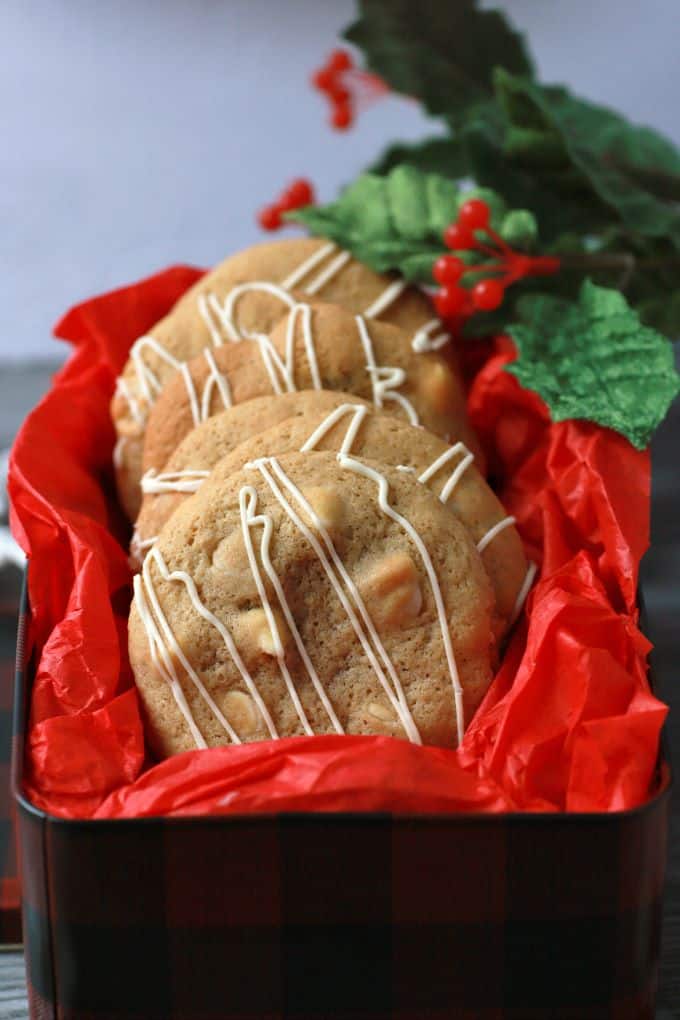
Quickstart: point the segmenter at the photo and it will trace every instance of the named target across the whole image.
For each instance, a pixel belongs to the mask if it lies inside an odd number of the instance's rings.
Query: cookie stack
[[[381,276],[324,240],[300,239],[259,246],[228,259],[199,282],[151,332],[134,343],[111,408],[118,436],[114,459],[121,502],[135,524],[130,557],[137,570],[129,633],[130,658],[145,710],[150,744],[160,757],[199,747],[323,733],[383,734],[441,746],[455,747],[489,686],[504,636],[520,609],[530,578],[518,533],[475,464],[480,452],[466,417],[464,391],[443,329],[425,296],[399,279]]]

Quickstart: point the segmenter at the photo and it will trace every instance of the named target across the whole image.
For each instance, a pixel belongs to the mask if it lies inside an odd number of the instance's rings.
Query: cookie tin
[[[670,769],[663,751],[658,766],[658,793],[641,807],[617,814],[543,814],[392,816],[380,814],[281,814],[272,816],[94,821],[67,821],[38,810],[22,795],[23,752],[32,676],[22,645],[29,608],[24,594],[18,641],[12,783],[18,814],[23,895],[23,921],[31,1017],[70,1020],[113,1018],[216,1020],[449,1020],[528,1020],[550,1016],[571,1020],[644,1020],[654,1015],[670,795]]]

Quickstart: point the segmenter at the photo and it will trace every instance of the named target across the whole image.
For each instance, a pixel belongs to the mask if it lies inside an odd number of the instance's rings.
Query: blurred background
[[[50,374],[69,351],[50,336],[51,325],[71,304],[179,261],[206,266],[263,237],[254,217],[292,178],[303,175],[314,181],[319,199],[328,201],[394,138],[413,139],[433,132],[433,125],[406,99],[387,98],[363,113],[354,129],[344,134],[329,130],[325,102],[308,85],[310,71],[319,66],[355,13],[353,0],[27,0],[0,0],[0,525],[6,508],[2,505],[2,457],[22,419],[48,386]],[[680,60],[678,56],[679,0],[501,0],[483,5],[503,9],[527,35],[543,81],[567,81],[574,90],[657,128],[680,144]],[[680,517],[677,511],[677,458],[680,412],[677,405],[654,439],[653,548],[644,561],[645,593],[657,648],[656,671],[662,695],[677,706],[671,714],[671,741],[680,746],[680,691],[676,679],[680,645],[677,623],[680,606]],[[676,805],[666,916],[659,1019],[680,1016],[680,827]],[[0,1018],[26,1016],[21,957],[5,953],[0,972]],[[19,571],[0,570],[0,603],[5,609],[4,649],[11,661]],[[0,558],[11,549],[0,526]]]
[[[328,200],[374,158],[388,139],[414,139],[432,131],[432,124],[407,100],[388,98],[362,113],[355,128],[345,134],[328,130],[324,102],[308,85],[310,71],[319,65],[355,12],[351,0],[56,0],[0,0],[0,360],[65,356],[63,345],[50,340],[50,325],[70,304],[178,261],[209,265],[260,237],[254,213],[291,179],[302,174],[314,181],[321,199]],[[508,0],[484,5],[503,8],[528,36],[543,81],[567,80],[575,90],[660,129],[680,143],[680,61],[677,54],[678,0],[551,0]]]

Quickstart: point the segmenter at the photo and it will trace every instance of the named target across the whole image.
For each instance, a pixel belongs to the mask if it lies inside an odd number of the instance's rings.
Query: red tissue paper
[[[9,479],[12,531],[29,559],[30,642],[35,671],[26,748],[26,794],[35,805],[60,817],[100,818],[294,811],[485,812],[517,811],[616,811],[638,806],[654,792],[659,735],[667,710],[650,692],[645,674],[649,643],[637,627],[636,589],[639,563],[649,541],[650,459],[612,431],[584,422],[552,423],[543,401],[502,369],[516,355],[510,339],[498,338],[471,379],[469,413],[485,448],[493,481],[540,571],[496,678],[457,751],[422,747],[385,737],[301,737],[186,753],[154,765],[146,753],[140,708],[127,659],[127,615],[132,587],[126,547],[130,532],[116,504],[111,466],[114,437],[108,405],[131,343],[156,323],[202,274],[189,267],[174,267],[139,283],[79,304],[56,325],[56,335],[71,342],[74,351],[43,400],[27,418],[11,452]]]

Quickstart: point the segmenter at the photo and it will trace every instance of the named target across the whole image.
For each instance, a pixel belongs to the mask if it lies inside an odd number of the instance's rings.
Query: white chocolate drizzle
[[[438,318],[434,318],[416,331],[412,340],[411,346],[415,353],[422,353],[439,350],[442,347],[449,341],[449,334],[445,331],[441,332],[434,336],[431,335],[437,330],[443,328],[443,323]]]
[[[134,578],[135,594],[138,608],[149,600],[159,625],[158,627],[151,614],[140,611],[140,616],[145,627],[153,660],[162,676],[173,686],[173,680],[179,684],[171,655],[176,657],[196,687],[200,696],[206,703],[234,743],[241,743],[240,739],[210,695],[185,655],[163,613],[154,588],[150,568],[153,561],[165,582],[180,582],[184,587],[195,611],[218,631],[247,689],[254,701],[272,738],[279,737],[268,710],[242,659],[230,633],[223,623],[201,601],[194,582],[190,575],[183,571],[170,572],[159,550],[154,547],[145,558],[141,574]],[[200,732],[196,738],[196,727],[192,719],[191,732],[198,747],[206,747]],[[158,666],[161,660],[165,668]],[[158,659],[158,651],[162,660]]]
[[[132,392],[126,380],[123,376],[119,376],[116,381],[116,386],[115,390],[116,394],[121,396],[127,403],[131,416],[138,427],[143,429],[145,422],[145,417],[134,394]]]
[[[521,612],[528,595],[531,588],[538,569],[535,563],[530,561],[523,583],[518,594],[511,614],[508,623],[509,628],[515,623]]]
[[[359,335],[364,351],[366,359],[366,371],[370,374],[373,394],[373,402],[378,409],[383,408],[385,401],[391,401],[396,402],[404,409],[411,425],[419,425],[419,419],[414,407],[403,394],[397,393],[396,389],[403,384],[406,378],[406,374],[404,370],[398,367],[378,366],[376,362],[372,342],[363,316],[356,315],[355,319]]]
[[[146,629],[152,660],[161,674],[170,684],[177,702],[181,706],[175,691],[175,686],[180,687],[173,657],[179,661],[204,702],[208,705],[233,742],[240,742],[238,737],[210,695],[180,646],[164,614],[156,593],[151,575],[151,562],[155,562],[157,568],[165,581],[183,580],[191,597],[192,592],[198,598],[193,581],[185,572],[170,573],[159,551],[153,548],[145,559],[141,573],[134,578],[134,588],[141,619]],[[199,747],[207,746],[191,715],[192,734]],[[183,712],[188,722],[187,714]]]
[[[378,487],[378,501],[381,510],[404,530],[417,549],[426,571],[435,603],[447,664],[452,685],[456,716],[458,744],[462,742],[465,727],[464,716],[463,691],[453,650],[447,617],[439,581],[426,545],[417,530],[410,521],[392,507],[389,502],[389,485],[385,477],[367,464],[357,460],[345,453],[341,452],[337,455],[339,465],[375,482]]]
[[[402,279],[395,281],[388,285],[384,291],[364,310],[363,315],[367,318],[374,318],[379,316],[393,304],[407,287],[407,281]]]
[[[122,435],[117,438],[114,448],[112,460],[115,468],[119,469],[123,466],[124,460],[124,450],[127,444],[128,436]]]
[[[135,527],[130,544],[130,549],[132,560],[142,560],[144,553],[154,545],[158,538],[158,534],[146,539],[141,539]],[[132,564],[134,569],[136,565]]]
[[[285,278],[281,285],[284,289],[288,290],[292,289],[300,282],[329,255],[336,250],[336,246],[333,242],[329,242],[320,248]]]
[[[239,342],[245,339],[257,341],[275,393],[290,391],[295,388],[291,383],[291,365],[282,361],[265,334],[239,329],[234,319],[235,304],[246,291],[267,292],[278,298],[293,312],[299,305],[289,292],[339,249],[332,241],[321,247],[297,267],[278,285],[264,281],[256,281],[234,287],[221,303],[213,292],[205,291],[196,297],[198,312],[208,331],[213,347],[223,346],[224,341]],[[140,430],[144,429],[149,410],[163,387],[159,377],[144,360],[143,353],[148,348],[173,369],[182,372],[188,395],[194,426],[208,419],[213,388],[218,387],[225,409],[232,405],[227,377],[218,370],[209,345],[203,350],[211,370],[200,400],[186,363],[180,361],[149,333],[139,338],[131,348],[130,355],[134,367],[137,387],[147,406],[143,408],[123,376],[117,380],[116,391],[125,399],[131,416]],[[316,295],[345,267],[352,257],[349,251],[339,251],[306,286],[306,294]],[[407,281],[398,279],[390,282],[385,289],[365,310],[364,315],[369,318],[375,318],[387,310],[408,286]],[[387,392],[402,384],[395,381],[401,369],[379,368],[378,379],[386,398],[401,403],[413,424],[417,424],[417,418],[410,404],[403,396]],[[439,349],[448,339],[446,333],[429,340],[430,333],[442,324],[436,318],[416,332],[412,342],[414,351]],[[305,330],[305,339],[314,386],[318,388],[315,361],[310,355],[309,335]]]
[[[408,737],[414,743],[423,743],[408,707],[401,683],[369,615],[359,592],[339,557],[329,534],[313,508],[281,468],[276,458],[259,458],[245,467],[258,470],[277,500],[316,553],[336,594],[349,618],[364,651]],[[284,487],[313,523],[315,529],[322,538],[323,546],[297,513],[282,491],[278,483]],[[391,686],[376,655],[376,650],[392,682]],[[347,589],[349,599],[340,582],[340,578]],[[361,617],[360,622],[352,602]]]
[[[351,259],[351,253],[347,251],[341,251],[329,264],[326,268],[322,270],[316,278],[305,288],[305,292],[310,295],[316,295],[332,278],[338,274]]]
[[[366,405],[345,403],[334,408],[312,433],[299,450],[304,453],[316,449],[317,445],[337,423],[349,414],[353,415],[353,419],[348,428],[340,448],[342,452],[350,452],[359,429],[368,412]]]
[[[212,342],[215,347],[220,347],[223,343],[223,339],[219,327],[219,304],[214,294],[209,292],[198,295],[197,302],[197,306],[199,313],[205,324],[210,334]],[[217,324],[214,318],[217,317]]]
[[[146,632],[152,662],[158,672],[168,684],[177,705],[190,731],[196,747],[201,748],[206,748],[207,744],[194,719],[177,676],[173,661],[168,653],[167,648],[146,600],[143,578],[137,574],[133,580],[136,607]]]
[[[270,556],[270,546],[273,527],[271,519],[267,514],[256,515],[258,493],[252,486],[246,486],[239,491],[239,503],[243,536],[251,570],[268,623],[279,667],[301,723],[308,736],[314,733],[306,716],[293,681],[286,664],[284,652],[277,623],[269,602],[252,545],[250,530],[261,524],[263,531],[260,547],[260,556],[266,573],[273,587],[296,646],[317,694],[323,705],[335,730],[340,734],[344,732],[306,650]]]
[[[298,318],[301,322],[304,346],[314,389],[319,390],[323,388],[315,348],[311,325],[311,315],[312,309],[309,304],[295,304],[288,317],[286,332],[286,345],[285,364],[290,377],[292,390],[296,390],[295,379],[295,330]]]
[[[206,422],[210,416],[210,411],[213,389],[217,388],[221,398],[224,410],[232,408],[232,399],[228,379],[218,368],[211,348],[205,348],[204,355],[210,369],[209,374],[204,386],[201,401],[200,422]]]
[[[446,503],[455,489],[466,470],[474,460],[474,456],[462,442],[458,442],[442,454],[426,469],[418,477],[419,482],[426,483],[450,460],[460,454],[464,454],[462,460],[458,463],[441,491],[439,498],[442,503]]]
[[[141,482],[142,492],[146,494],[157,494],[170,492],[189,493],[195,493],[210,474],[210,470],[184,470],[175,472],[157,473],[153,468],[143,475]]]
[[[313,731],[310,725],[285,660],[285,652],[276,620],[269,601],[252,545],[251,528],[262,526],[263,530],[260,548],[260,553],[264,563],[271,567],[269,551],[273,527],[271,517],[255,514],[257,503],[257,491],[253,488],[247,485],[239,491],[239,502],[242,532],[250,568],[267,621],[271,635],[275,656],[289,695],[293,703],[299,719],[306,734],[313,735]]]
[[[130,355],[136,374],[138,387],[148,405],[152,404],[162,387],[157,375],[144,361],[142,356],[145,349],[150,349],[163,361],[177,371],[182,368],[182,363],[177,359],[161,344],[152,336],[148,334],[139,338],[133,345],[130,351]]]
[[[484,536],[478,541],[477,546],[478,552],[481,554],[493,540],[497,535],[510,526],[515,524],[516,520],[513,516],[507,516],[500,521],[488,530]]]

